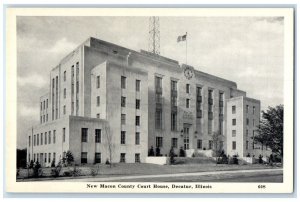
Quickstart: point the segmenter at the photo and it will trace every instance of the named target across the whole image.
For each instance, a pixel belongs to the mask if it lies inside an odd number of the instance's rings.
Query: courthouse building
[[[46,94],[40,97],[40,123],[28,130],[27,161],[38,161],[44,166],[50,166],[53,160],[56,164],[64,156],[68,150],[72,152],[76,163],[103,163],[111,157],[113,162],[144,162],[151,147],[160,149],[161,155],[168,155],[172,146],[177,155],[181,147],[189,154],[212,150],[213,146],[213,133],[220,133],[222,146],[226,154],[243,156],[256,154],[253,142],[253,137],[260,118],[260,101],[247,97],[245,92],[238,89],[236,83],[199,71],[188,65],[180,65],[177,61],[142,50],[139,52],[94,38],[89,38],[82,44],[60,61],[58,65],[51,70],[49,77],[49,88]]]

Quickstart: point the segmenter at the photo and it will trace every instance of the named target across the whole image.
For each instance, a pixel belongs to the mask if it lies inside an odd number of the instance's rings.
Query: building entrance
[[[190,129],[189,131],[189,126],[185,125],[184,128],[183,140],[184,142],[184,150],[188,150],[189,148],[189,144],[190,142],[189,139],[190,141],[189,137],[189,133]]]

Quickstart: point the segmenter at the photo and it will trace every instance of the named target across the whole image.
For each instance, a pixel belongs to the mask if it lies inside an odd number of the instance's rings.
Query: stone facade
[[[178,154],[181,147],[187,151],[199,152],[212,149],[213,145],[212,137],[214,133],[220,134],[223,142],[223,150],[230,155],[238,154],[244,156],[255,153],[250,139],[251,133],[259,122],[260,112],[260,102],[246,97],[246,92],[237,89],[236,83],[196,70],[192,66],[180,65],[177,61],[143,51],[138,52],[128,49],[94,38],[90,38],[59,62],[61,63],[50,71],[50,88],[48,93],[40,98],[40,124],[30,129],[28,133],[28,160],[40,160],[44,166],[49,166],[54,158],[56,163],[70,150],[74,155],[76,163],[103,163],[112,156],[112,162],[144,162],[151,147],[160,149],[160,155],[168,155],[171,148]],[[49,132],[52,136],[52,141],[45,144],[45,133],[49,140]],[[255,108],[255,114],[245,113],[247,105],[250,111]],[[232,114],[232,105],[236,106],[236,114]],[[235,116],[237,126],[232,126],[232,120]],[[236,130],[236,136],[232,137],[232,130]],[[109,144],[113,150],[111,156],[109,150]],[[235,149],[231,146],[234,140],[236,145]],[[54,143],[53,136],[54,132],[56,138]],[[247,118],[250,123],[246,124]]]

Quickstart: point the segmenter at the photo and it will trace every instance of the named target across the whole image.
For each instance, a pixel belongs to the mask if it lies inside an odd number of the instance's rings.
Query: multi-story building
[[[222,137],[224,151],[230,155],[237,154],[244,157],[249,153],[254,155],[253,136],[260,117],[260,102],[246,97],[246,92],[237,89],[236,83],[199,71],[188,65],[180,65],[177,61],[145,51],[139,52],[125,48],[94,38],[90,38],[61,60],[56,67],[51,70],[49,80],[49,92],[40,98],[40,125],[31,128],[28,134],[28,160],[39,161],[45,166],[49,166],[52,161],[56,162],[64,156],[69,149],[72,153],[76,163],[103,163],[111,157],[113,162],[144,162],[151,147],[160,149],[161,155],[168,155],[172,146],[177,154],[180,148],[190,152],[199,152],[213,149],[213,134],[218,132]]]

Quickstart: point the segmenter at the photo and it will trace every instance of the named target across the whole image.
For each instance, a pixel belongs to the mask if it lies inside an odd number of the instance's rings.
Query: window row
[[[232,124],[234,127],[237,123],[237,120],[236,119],[232,119]],[[249,118],[246,118],[246,125],[249,126],[250,125],[250,121]],[[255,119],[253,119],[252,124],[253,128],[254,127],[256,122],[255,123]]]
[[[40,109],[41,111],[47,109],[48,107],[48,99],[44,100],[44,101],[40,103]]]
[[[88,152],[81,152],[81,163],[84,164],[88,163]],[[94,162],[92,163],[102,163],[102,159],[101,154],[100,152],[96,152],[94,158]],[[120,153],[120,161],[121,163],[125,163],[126,161],[126,153]],[[140,163],[140,153],[135,153],[135,163]]]
[[[236,137],[237,133],[236,130],[232,130],[232,137]],[[246,137],[249,137],[249,131],[250,130],[246,129]],[[252,136],[255,136],[255,130],[252,131]]]
[[[121,97],[121,107],[126,107],[126,97],[122,96]],[[140,107],[140,99],[136,99],[135,104],[136,108],[135,106],[136,109],[140,109],[141,105]],[[98,107],[100,104],[100,97],[98,95],[97,100],[97,105]],[[99,98],[99,102],[98,100],[98,96]],[[98,101],[99,103],[99,104],[98,106]]]
[[[40,116],[40,123],[43,123],[48,122],[48,113],[45,115]]]
[[[126,131],[121,131],[120,144],[126,144]],[[135,145],[139,145],[140,143],[140,132],[136,132],[135,135]]]
[[[121,76],[121,87],[122,89],[126,89],[126,79],[128,79],[124,76]],[[140,91],[141,83],[141,81],[140,80],[136,80],[135,83],[135,89],[138,93]]]
[[[33,140],[31,136],[27,137],[29,138],[28,140],[29,148],[31,145],[35,146],[51,144],[51,140],[53,140],[53,144],[57,143],[56,142],[56,130],[53,130],[53,138],[51,132],[51,131],[39,134],[33,135]],[[65,129],[64,127],[63,133],[65,134]]]
[[[55,164],[56,162],[56,153],[55,152],[51,153],[34,153],[32,157],[29,152],[28,157],[29,162],[31,161],[35,162],[44,163],[51,163]]]
[[[121,114],[121,125],[126,125],[126,114]],[[140,116],[136,116],[135,119],[135,124],[136,126],[140,126]]]

